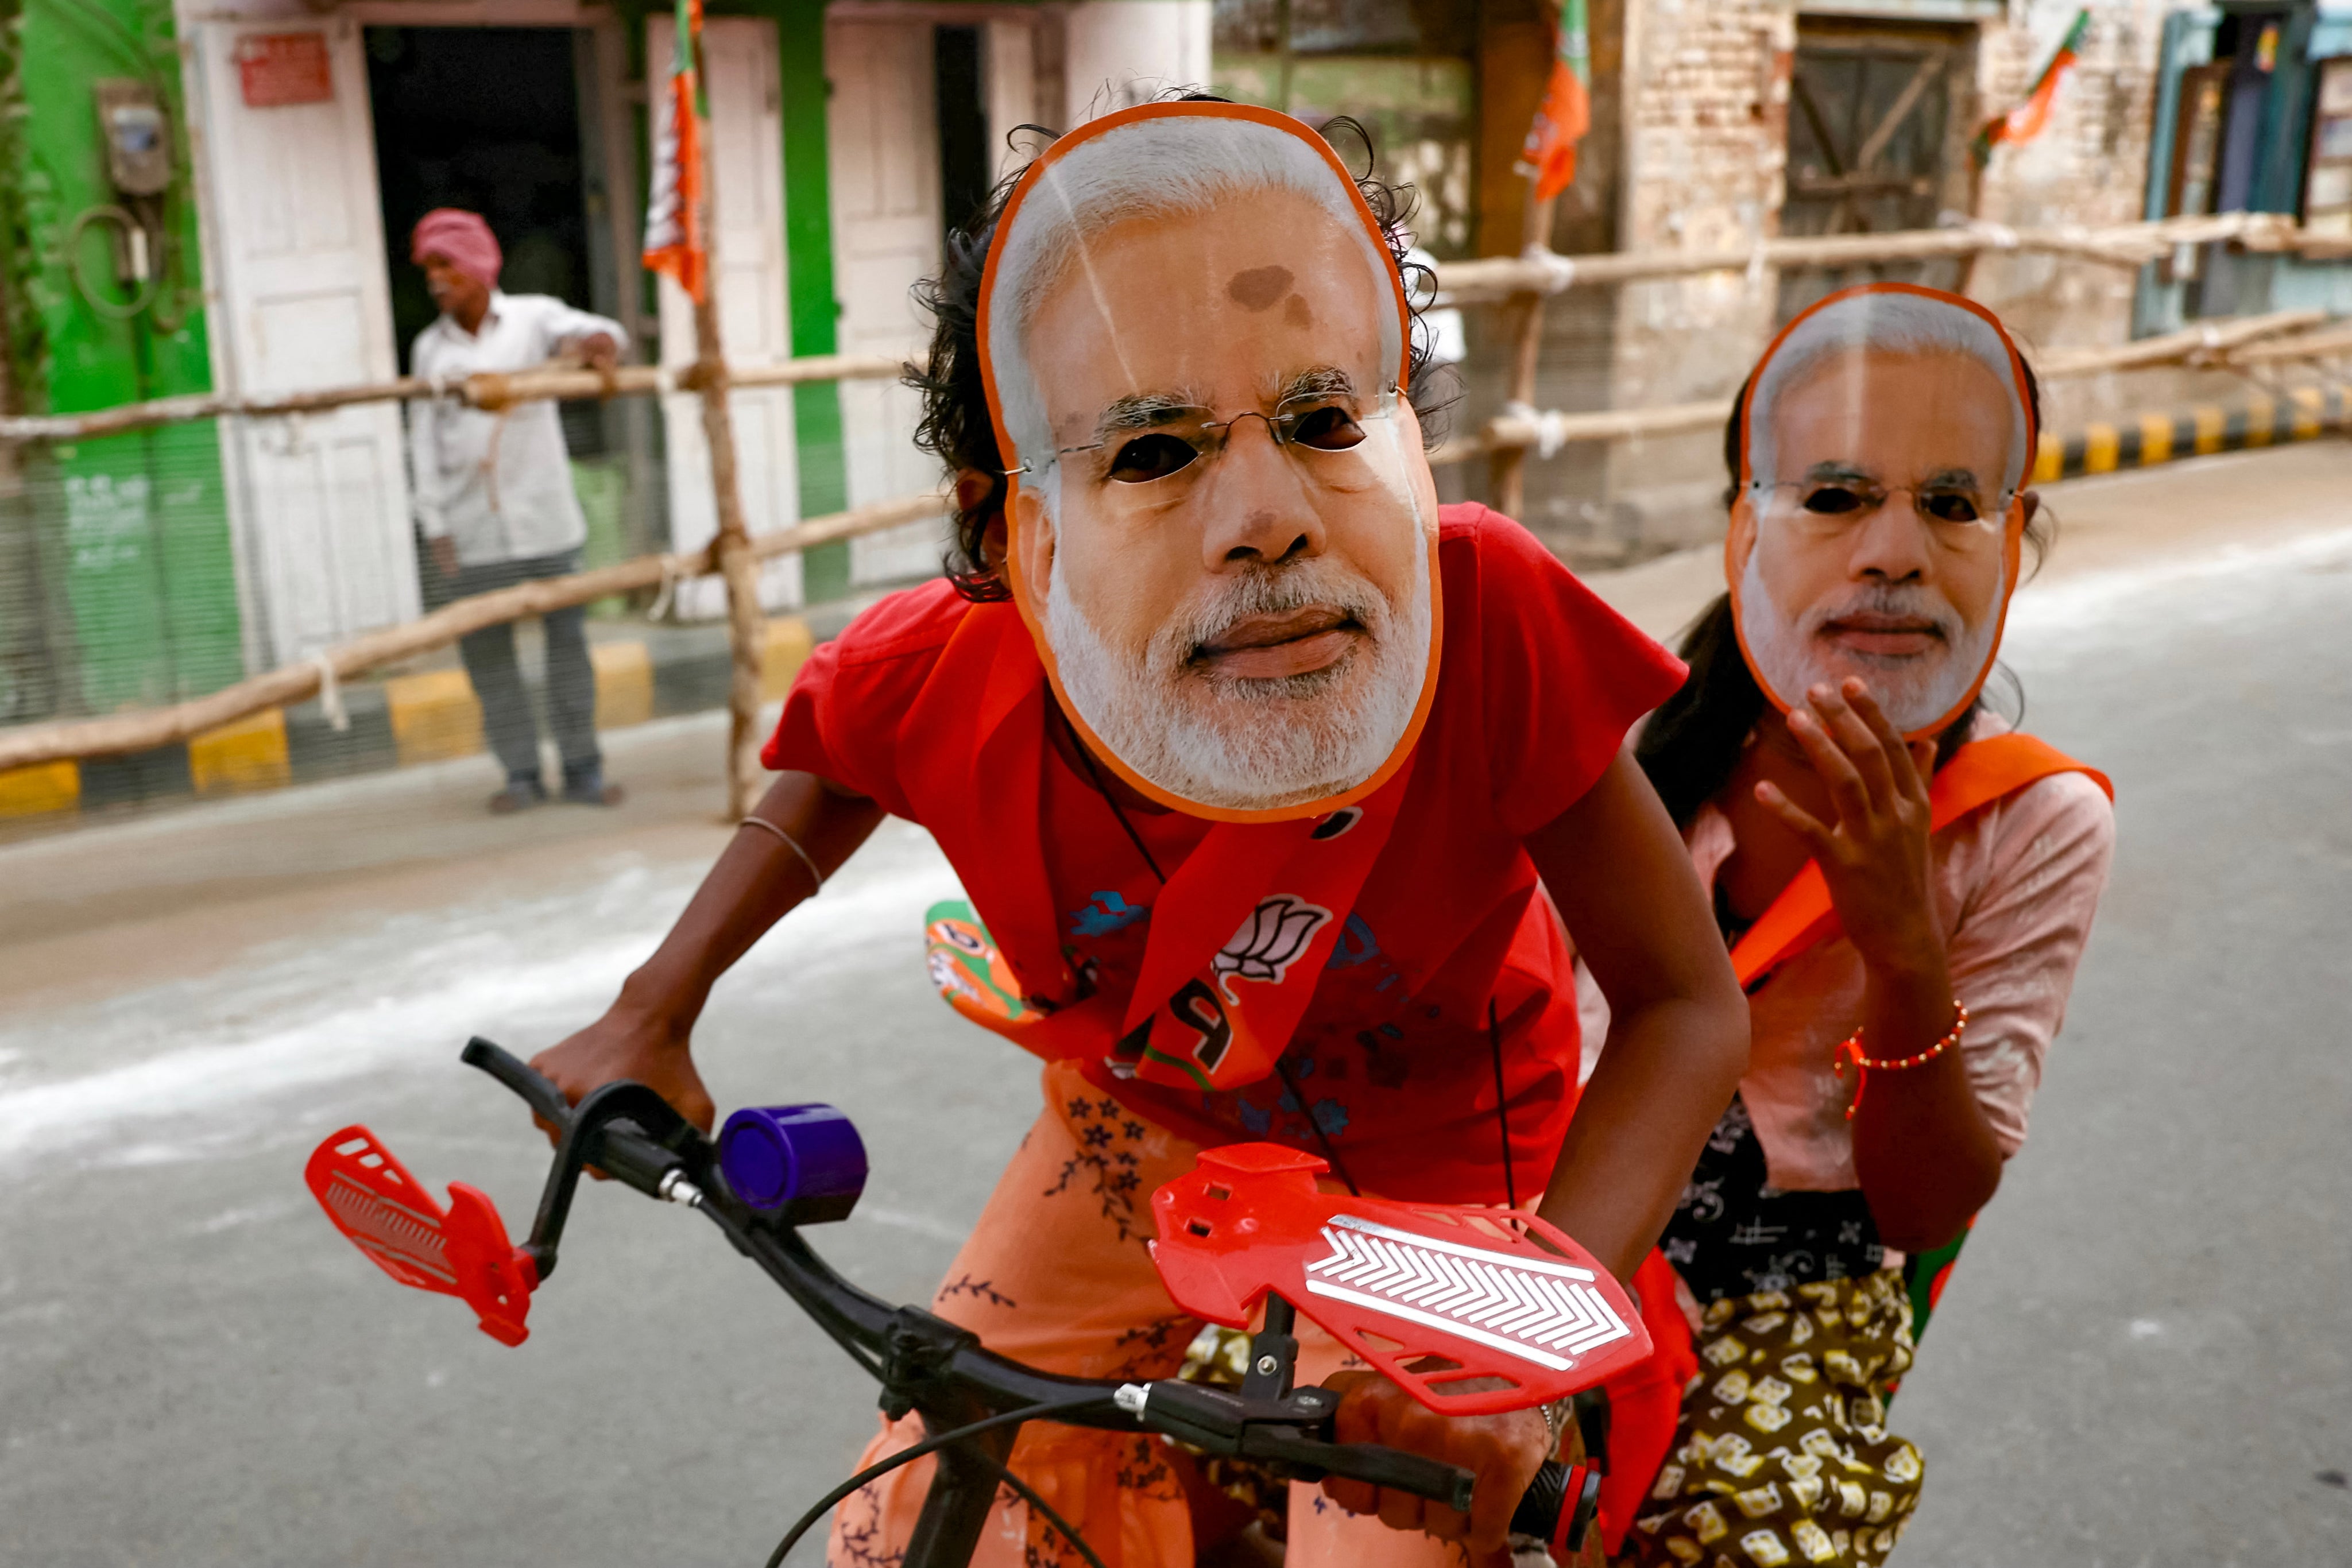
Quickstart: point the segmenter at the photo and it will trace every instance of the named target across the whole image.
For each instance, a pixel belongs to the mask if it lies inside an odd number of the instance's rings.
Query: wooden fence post
[[[731,660],[727,756],[727,818],[731,823],[749,814],[760,796],[759,709],[761,696],[765,625],[758,593],[760,573],[745,524],[732,426],[729,376],[719,329],[717,268],[708,268],[702,298],[695,306],[698,388],[718,523],[714,552],[726,589]],[[712,234],[709,197],[702,197],[702,234]]]
[[[1506,386],[1506,409],[1508,413],[1533,410],[1546,308],[1545,295],[1530,292],[1515,300],[1510,316],[1514,326],[1513,354]],[[1490,458],[1490,497],[1495,509],[1512,518],[1524,521],[1526,446],[1513,446],[1496,449]],[[1556,198],[1535,199],[1531,176],[1524,237],[1526,251],[1549,250]]]

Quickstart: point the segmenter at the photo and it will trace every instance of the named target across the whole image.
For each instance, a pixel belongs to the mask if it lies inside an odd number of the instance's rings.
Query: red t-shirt
[[[1307,1104],[1296,1104],[1277,1076],[1219,1094],[1129,1081],[1105,1086],[1132,1109],[1204,1143],[1272,1139],[1321,1155],[1310,1114],[1364,1189],[1421,1201],[1489,1202],[1541,1193],[1575,1102],[1579,1041],[1570,951],[1522,841],[1583,796],[1615,754],[1633,722],[1674,692],[1685,677],[1682,664],[1602,603],[1518,524],[1475,504],[1442,508],[1439,543],[1444,631],[1439,683],[1397,826],[1366,879],[1285,1061]],[[902,727],[970,604],[942,580],[891,596],[867,612],[805,664],[762,758],[771,768],[807,770],[875,800],[894,815],[923,821],[898,766]],[[1122,998],[1132,993],[1160,883],[1105,798],[1048,747],[1043,778],[1044,876],[1074,960],[1093,960],[1097,988]],[[1205,820],[1131,807],[1126,814],[1163,874],[1171,875],[1211,827]],[[1507,1105],[1509,1170],[1496,1106],[1497,1051]]]

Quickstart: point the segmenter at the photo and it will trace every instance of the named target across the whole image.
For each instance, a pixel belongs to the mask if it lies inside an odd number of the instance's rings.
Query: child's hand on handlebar
[[[1513,1511],[1549,1453],[1551,1435],[1541,1414],[1532,1409],[1475,1416],[1446,1416],[1429,1410],[1393,1383],[1368,1370],[1332,1375],[1322,1385],[1342,1394],[1334,1438],[1340,1443],[1373,1443],[1422,1455],[1470,1470],[1478,1478],[1469,1515],[1412,1494],[1337,1477],[1325,1479],[1326,1494],[1353,1513],[1376,1515],[1387,1525],[1464,1543],[1475,1568],[1507,1568],[1508,1535]]]
[[[646,1083],[688,1120],[708,1134],[715,1122],[715,1105],[692,1061],[688,1043],[667,1030],[623,1013],[617,1007],[600,1019],[531,1059],[530,1066],[554,1083],[572,1104],[605,1083],[625,1079]],[[553,1131],[541,1120],[539,1124],[553,1137]]]

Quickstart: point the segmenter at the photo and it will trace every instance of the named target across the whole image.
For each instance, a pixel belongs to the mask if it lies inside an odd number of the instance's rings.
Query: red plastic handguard
[[[1450,1415],[1481,1414],[1542,1405],[1592,1385],[1648,1355],[1651,1344],[1635,1309],[1617,1281],[1569,1237],[1539,1219],[1476,1207],[1412,1204],[1321,1193],[1314,1181],[1327,1162],[1276,1145],[1247,1144],[1203,1151],[1194,1172],[1160,1186],[1152,1200],[1159,1232],[1152,1257],[1172,1300],[1188,1312],[1230,1327],[1245,1327],[1265,1293],[1272,1290],[1431,1408]]]
[[[355,1124],[331,1134],[313,1153],[305,1169],[306,1183],[338,1229],[391,1277],[404,1285],[459,1297],[476,1312],[482,1331],[509,1346],[523,1343],[531,1291],[539,1281],[531,1256],[509,1243],[503,1223],[487,1196],[465,1183],[450,1184],[448,1209],[444,1210],[365,1127]]]

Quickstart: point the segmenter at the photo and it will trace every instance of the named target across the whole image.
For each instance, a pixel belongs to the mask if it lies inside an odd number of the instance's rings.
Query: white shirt
[[[578,548],[585,539],[585,525],[572,483],[568,457],[555,402],[537,400],[495,413],[468,408],[452,400],[411,402],[408,411],[415,509],[425,538],[454,537],[460,564],[471,566],[551,555]],[[478,371],[511,371],[537,367],[554,356],[565,340],[602,333],[625,350],[627,340],[621,324],[541,295],[509,296],[494,290],[478,333],[468,333],[445,313],[416,337],[412,355],[412,374],[454,382]]]

